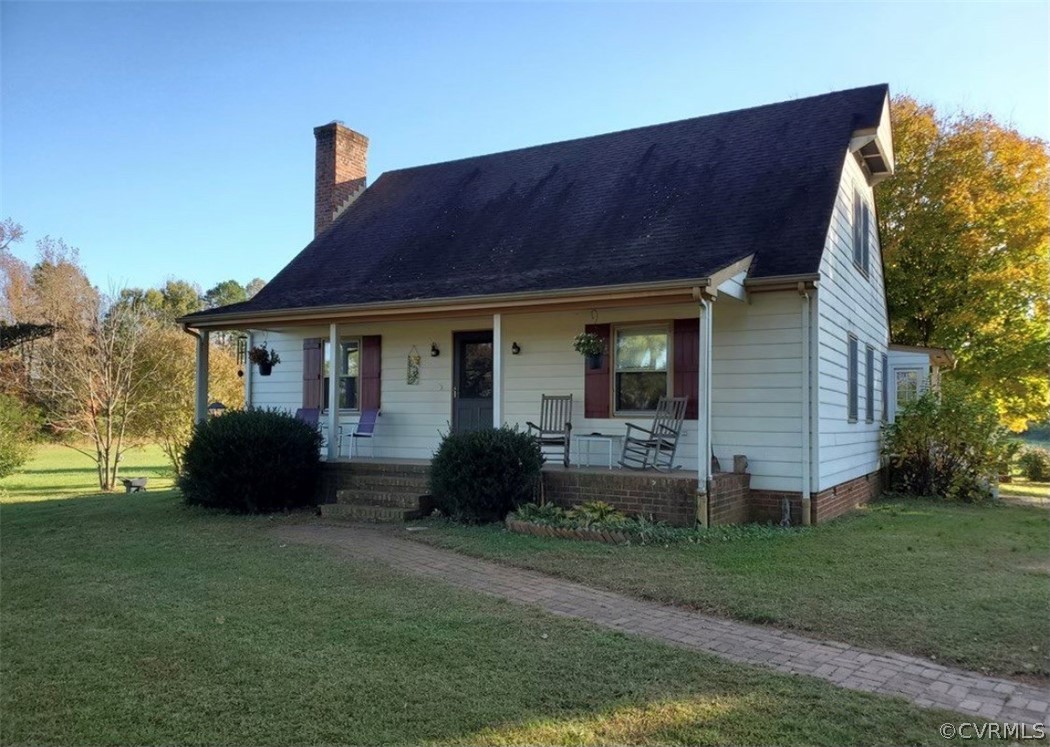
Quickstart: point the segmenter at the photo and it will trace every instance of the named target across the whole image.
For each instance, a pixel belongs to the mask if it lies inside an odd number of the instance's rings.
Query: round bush
[[[17,398],[6,394],[0,394],[0,478],[10,475],[27,461],[31,454],[33,445],[37,438],[39,430],[39,418],[36,411]]]
[[[444,437],[432,461],[430,473],[430,489],[438,509],[454,519],[467,522],[485,522],[502,521],[510,511],[534,499],[538,488],[543,459],[538,445],[532,437],[515,429],[505,428],[450,434]]]
[[[186,503],[242,513],[267,513],[316,504],[316,489],[319,476],[321,436],[316,428],[286,414],[277,411],[251,410],[228,412],[197,425],[183,457],[183,472],[177,481]]]
[[[1036,448],[1027,448],[1018,459],[1018,464],[1024,476],[1030,481],[1041,482],[1050,481],[1050,452],[1044,449]]]

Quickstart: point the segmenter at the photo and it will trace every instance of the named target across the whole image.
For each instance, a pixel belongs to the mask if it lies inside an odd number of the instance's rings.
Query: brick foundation
[[[816,524],[826,522],[874,499],[881,493],[881,473],[876,471],[811,495],[810,522]],[[766,523],[770,522],[779,523],[782,513],[782,502],[785,497],[789,500],[792,524],[802,524],[802,497],[800,492],[759,490],[751,489],[749,520],[755,522]]]
[[[678,526],[692,526],[696,519],[696,502],[697,478],[671,474],[635,473],[620,470],[610,471],[564,469],[543,471],[543,484],[545,499],[566,508],[590,501],[603,501],[628,514],[646,516]]]
[[[709,526],[715,526],[743,523],[749,520],[750,475],[745,473],[720,472],[712,475],[711,490],[708,499],[708,508]]]

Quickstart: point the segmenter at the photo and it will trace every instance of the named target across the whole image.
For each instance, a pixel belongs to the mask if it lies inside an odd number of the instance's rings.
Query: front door
[[[453,430],[457,432],[473,431],[493,427],[493,336],[491,331],[454,333],[453,400]]]

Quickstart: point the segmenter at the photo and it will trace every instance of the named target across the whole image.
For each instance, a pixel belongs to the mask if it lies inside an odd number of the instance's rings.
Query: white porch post
[[[503,392],[503,372],[502,359],[503,355],[502,332],[502,315],[498,313],[493,315],[493,427],[498,429],[502,426],[503,418],[502,406]]]
[[[811,471],[812,454],[811,445],[812,438],[811,409],[812,378],[811,371],[811,303],[810,295],[804,283],[799,283],[798,290],[801,300],[801,346],[802,384],[801,397],[802,401],[801,438],[802,449],[801,462],[801,499],[802,525],[811,524],[811,486],[812,482]]]
[[[708,526],[708,504],[711,475],[711,421],[710,417],[712,342],[712,300],[707,294],[702,294],[699,300],[698,401],[697,437],[698,447],[698,495],[697,518],[702,527]]]
[[[195,422],[199,423],[205,421],[208,415],[208,383],[209,365],[210,333],[206,330],[200,330],[197,334],[196,365],[195,372]]]
[[[246,339],[246,344],[245,348],[246,356],[243,362],[244,368],[245,404],[245,409],[251,409],[252,405],[252,368],[247,356],[253,345],[253,333],[248,331]]]
[[[339,458],[338,447],[338,386],[339,378],[338,374],[339,348],[338,325],[331,322],[329,333],[329,343],[330,341],[328,364],[329,381],[328,386],[328,418],[327,429],[328,433],[327,456],[328,461]]]

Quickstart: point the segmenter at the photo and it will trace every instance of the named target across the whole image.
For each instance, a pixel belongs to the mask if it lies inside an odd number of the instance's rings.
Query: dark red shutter
[[[610,340],[612,327],[608,324],[592,324],[585,327],[585,331],[596,335],[605,341],[606,354],[602,357],[602,366],[598,369],[591,369],[587,366],[585,358],[582,364],[585,370],[585,408],[584,417],[589,418],[610,418],[610,392],[611,384],[610,369],[611,351]]]
[[[673,397],[689,397],[685,417],[691,419],[698,419],[699,361],[699,318],[694,318],[674,319],[673,334]]]
[[[302,408],[321,408],[323,400],[323,338],[306,338],[303,342],[303,375]]]
[[[360,406],[362,410],[380,409],[381,393],[381,336],[364,336],[362,340],[360,400]]]

